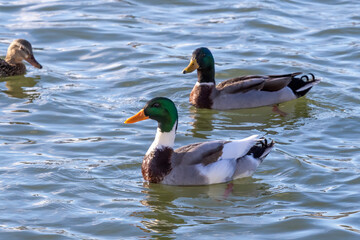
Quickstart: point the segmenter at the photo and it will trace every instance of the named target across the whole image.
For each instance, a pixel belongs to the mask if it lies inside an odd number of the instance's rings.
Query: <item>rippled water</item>
[[[358,84],[360,73],[360,2],[356,0],[331,0],[205,1],[182,0],[178,1],[155,0],[99,1],[0,1],[0,56],[4,56],[9,43],[16,38],[26,38],[33,44],[35,56],[44,67],[41,71],[28,65],[27,75],[0,79],[0,190],[0,239],[76,239],[167,238],[226,239],[358,239],[360,234],[360,150],[360,89]],[[138,111],[146,101],[155,96],[165,96],[174,100],[178,107],[180,119],[176,146],[214,139],[238,139],[254,134],[265,134],[277,142],[276,147],[252,177],[234,181],[233,193],[224,198],[225,184],[195,187],[177,187],[143,183],[140,169],[142,158],[153,139],[156,125],[152,120],[125,127],[123,121]],[[208,46],[214,54],[218,81],[245,74],[279,74],[298,71],[311,72],[322,78],[322,82],[313,88],[306,97],[279,106],[289,114],[284,118],[272,112],[270,107],[229,111],[198,110],[189,106],[188,96],[196,80],[196,73],[184,75],[180,72],[188,64],[192,51],[199,46]]]

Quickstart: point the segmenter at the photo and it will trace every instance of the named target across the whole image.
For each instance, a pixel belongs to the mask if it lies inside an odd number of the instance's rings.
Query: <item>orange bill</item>
[[[141,109],[138,113],[131,117],[127,119],[124,123],[127,124],[135,123],[141,121],[148,119],[150,118],[147,116],[145,116],[144,109]]]
[[[183,70],[183,74],[188,73],[190,73],[199,68],[199,66],[196,60],[196,59],[193,58],[193,60],[192,58],[188,66]]]
[[[38,63],[36,59],[35,59],[33,55],[28,55],[30,56],[24,59],[29,62],[29,63],[35,67],[40,69],[42,68],[41,64]]]

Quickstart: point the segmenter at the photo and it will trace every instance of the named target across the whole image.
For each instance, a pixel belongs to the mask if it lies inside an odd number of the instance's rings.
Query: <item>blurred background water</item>
[[[214,239],[358,239],[360,235],[360,150],[360,90],[359,86],[360,66],[360,2],[355,0],[268,0],[220,1],[168,0],[86,1],[28,0],[8,1],[0,0],[0,56],[4,57],[12,39],[25,38],[33,44],[35,56],[44,68],[39,70],[27,65],[27,75],[0,79],[0,239],[72,239],[171,238]],[[140,169],[142,158],[153,139],[156,125],[152,120],[128,126],[123,124],[124,120],[138,111],[150,99],[157,96],[167,96],[177,104],[180,118],[176,147],[195,142],[219,139],[238,139],[254,134],[265,134],[276,141],[276,147],[252,177],[234,181],[233,191],[226,199],[223,194],[227,184],[192,187],[177,187],[143,183]],[[228,111],[198,110],[189,105],[188,96],[196,80],[196,74],[181,75],[182,69],[188,65],[193,50],[201,46],[209,47],[215,57],[217,82],[245,74],[280,74],[299,71],[313,73],[323,81],[313,88],[306,97],[279,105],[288,114],[285,118],[271,112],[271,107]]]

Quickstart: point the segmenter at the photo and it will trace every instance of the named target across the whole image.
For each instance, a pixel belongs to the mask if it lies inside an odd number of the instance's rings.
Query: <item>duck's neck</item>
[[[173,153],[173,148],[175,137],[176,123],[170,132],[162,132],[159,127],[157,130],[156,136],[154,141],[147,152],[143,160],[142,165],[142,174],[144,179],[152,183],[158,183],[162,181],[170,172],[172,168],[171,162],[171,158]]]
[[[22,66],[26,67],[25,66],[22,61],[22,59],[17,58],[13,56],[9,56],[9,54],[7,54],[4,60],[10,65],[15,66]]]
[[[214,67],[209,67],[207,68],[201,69],[197,69],[198,81],[200,83],[211,83],[215,84],[215,71]]]
[[[7,54],[4,60],[10,65],[12,65],[23,64],[21,60],[20,62],[16,60],[17,59],[10,55],[9,57],[9,54]]]
[[[149,154],[156,149],[160,149],[166,147],[173,149],[176,133],[176,128],[177,124],[175,123],[171,131],[169,132],[162,132],[160,128],[158,126],[155,138],[152,144],[148,150],[146,154],[147,155]]]
[[[26,70],[26,65],[21,62],[15,61],[15,59],[11,58],[7,56],[6,57],[4,60],[9,65],[8,69],[9,73],[10,71],[9,76],[14,75],[18,75],[25,74]]]

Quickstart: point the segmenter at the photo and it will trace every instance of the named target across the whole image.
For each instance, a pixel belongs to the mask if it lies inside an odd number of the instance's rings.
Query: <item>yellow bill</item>
[[[196,59],[193,58],[193,60],[192,58],[188,66],[183,70],[183,74],[188,73],[190,73],[199,68],[199,66],[196,60]]]
[[[131,117],[127,119],[124,123],[126,124],[130,124],[134,123],[148,119],[150,118],[147,116],[145,116],[144,109],[141,109],[138,113]]]

